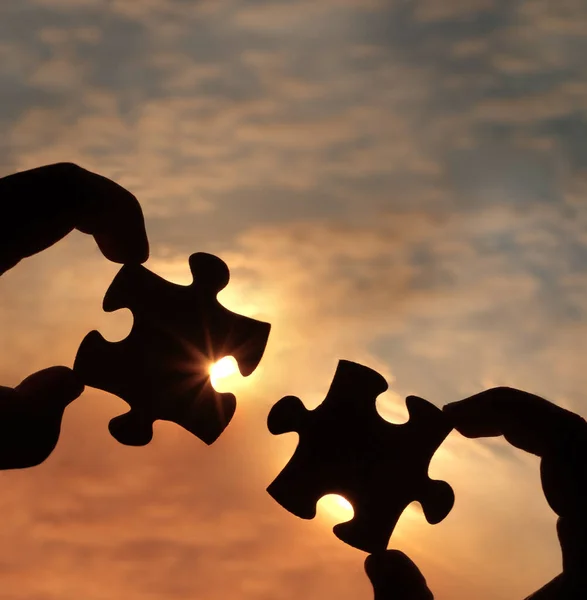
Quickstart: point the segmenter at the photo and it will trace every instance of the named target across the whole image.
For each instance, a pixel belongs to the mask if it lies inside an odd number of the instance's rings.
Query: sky
[[[340,358],[359,362],[382,372],[391,388],[377,400],[381,415],[394,422],[406,421],[404,397],[416,393],[439,406],[497,385],[517,386],[587,416],[585,353],[587,346],[587,75],[587,6],[583,0],[207,0],[3,0],[0,4],[0,176],[49,163],[70,161],[118,181],[140,198],[151,243],[150,269],[176,283],[189,283],[188,256],[195,251],[214,252],[229,264],[232,281],[219,297],[228,308],[273,324],[262,366],[249,378],[229,377],[218,384],[237,394],[238,410],[224,434],[210,448],[171,423],[156,423],[154,440],[144,448],[121,447],[107,432],[108,420],[128,408],[122,400],[91,388],[66,410],[59,446],[45,463],[29,470],[0,472],[0,599],[26,600],[219,600],[370,599],[373,593],[363,570],[364,553],[342,544],[330,531],[333,524],[351,516],[330,498],[321,502],[316,519],[302,522],[275,503],[264,490],[296,449],[297,435],[272,436],[265,427],[268,410],[283,395],[295,394],[311,409],[323,400]],[[434,457],[429,474],[449,481],[457,494],[454,510],[440,525],[429,526],[416,504],[407,508],[390,542],[419,564],[438,600],[511,600],[524,597],[561,571],[554,517],[541,493],[537,458],[509,448],[503,439],[469,441],[453,431]],[[95,328],[111,340],[124,339],[132,324],[130,312],[103,313],[100,302],[118,267],[102,258],[90,238],[74,233],[45,253],[26,260],[0,279],[0,381],[12,386],[32,371],[55,364],[71,365],[82,337]]]

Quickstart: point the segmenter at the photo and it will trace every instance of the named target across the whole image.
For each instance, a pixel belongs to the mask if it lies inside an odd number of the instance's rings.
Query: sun
[[[330,494],[320,499],[317,506],[324,509],[324,515],[328,521],[339,522],[344,522],[353,518],[354,514],[354,510],[352,504],[342,496],[335,494]]]
[[[218,382],[235,374],[239,373],[237,362],[233,357],[227,356],[212,364],[209,369],[209,372],[212,385],[216,388]]]

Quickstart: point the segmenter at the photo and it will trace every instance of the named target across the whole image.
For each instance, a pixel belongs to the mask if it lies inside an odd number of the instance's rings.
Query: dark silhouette
[[[423,575],[413,562],[404,554],[397,550],[389,550],[368,556],[365,562],[365,570],[373,586],[374,592],[374,600],[433,600],[433,596],[427,585]]]
[[[587,423],[583,418],[532,394],[511,388],[500,387],[488,390],[461,401],[445,405],[444,411],[459,432],[469,438],[489,437],[503,435],[513,446],[541,457],[541,477],[543,489],[548,503],[558,516],[557,529],[562,551],[563,572],[527,599],[532,600],[584,600],[587,596]],[[421,573],[407,557],[398,551],[388,551],[368,557],[365,567],[375,591],[375,600],[429,600],[433,598]]]
[[[74,229],[93,235],[104,256],[112,261],[120,263],[141,263],[148,259],[149,248],[141,208],[135,197],[116,183],[72,164],[60,163],[14,174],[0,179],[0,200],[3,213],[0,223],[0,275],[16,265],[23,259],[50,247]],[[30,376],[15,388],[0,387],[0,469],[25,468],[40,464],[51,454],[58,440],[63,413],[67,405],[82,393],[83,385],[73,371],[65,367],[53,367]]]
[[[115,263],[141,263],[147,261],[149,249],[141,207],[133,195],[113,181],[72,164],[60,163],[14,174],[0,179],[0,196],[2,204],[3,217],[0,223],[0,275],[15,265],[21,260],[48,248],[75,229],[93,236],[105,257]]]
[[[188,258],[194,281],[188,286],[178,285],[165,280],[140,265],[123,266],[105,295],[104,310],[112,311],[125,307],[132,311],[134,318],[133,328],[126,339],[113,343],[107,341],[96,331],[89,333],[81,344],[73,368],[86,384],[118,395],[130,405],[131,411],[110,420],[110,432],[120,443],[138,446],[150,443],[153,433],[153,421],[160,419],[175,422],[210,445],[217,439],[231,420],[237,405],[234,394],[216,392],[211,384],[209,369],[213,363],[226,356],[234,356],[242,375],[249,376],[263,357],[271,325],[231,312],[219,303],[216,296],[229,282],[229,269],[222,260],[210,254],[196,253]]]
[[[64,409],[83,392],[84,386],[67,367],[52,367],[31,375],[14,388],[0,387],[0,470],[31,467],[40,464],[49,456],[56,446],[59,436]]]
[[[452,491],[446,483],[427,480],[426,469],[432,454],[453,427],[468,438],[502,435],[514,446],[541,457],[541,479],[546,499],[559,517],[557,527],[562,550],[563,573],[529,598],[533,600],[583,600],[587,595],[587,424],[583,418],[524,391],[498,387],[444,407],[444,416],[424,400],[413,397],[406,399],[413,418],[405,425],[386,424],[375,411],[375,397],[388,387],[382,377],[370,369],[349,363],[338,371],[325,403],[313,411],[307,411],[298,399],[289,397],[276,405],[269,418],[271,432],[300,431],[300,444],[284,473],[303,459],[310,447],[319,449],[307,464],[306,481],[293,470],[292,481],[300,480],[302,495],[278,477],[269,490],[286,504],[290,489],[296,513],[311,519],[315,511],[315,502],[326,493],[341,493],[354,503],[358,524],[336,529],[362,549],[376,552],[368,557],[364,566],[373,586],[376,600],[432,600],[423,575],[409,558],[395,550],[383,550],[401,508],[435,488],[439,497],[430,499],[427,516],[432,522],[441,520],[452,506]],[[62,163],[25,171],[0,179],[0,200],[4,215],[0,223],[0,275],[27,257],[44,250],[75,229],[93,235],[105,258],[127,265],[122,271],[143,284],[157,281],[151,273],[137,266],[148,259],[149,248],[141,208],[135,197],[116,183],[71,164]],[[64,409],[84,391],[79,375],[66,367],[52,367],[29,376],[15,388],[0,387],[0,470],[37,466],[49,456],[58,440]],[[385,449],[389,447],[388,434],[397,448],[405,448],[396,441],[403,436],[412,470],[400,465],[400,472],[409,478],[413,471],[412,490],[401,502],[385,504],[386,493],[396,493],[388,483],[388,473],[397,478],[398,463],[387,463]],[[199,267],[210,276],[210,287],[217,290],[228,273],[219,267],[218,258],[195,254],[196,285],[200,279]],[[344,474],[343,461],[356,437],[354,430],[364,419],[362,462],[347,465],[352,477],[338,479],[328,472]],[[325,442],[312,435],[316,423],[338,418],[337,427],[354,433],[337,435],[325,428]],[[354,402],[357,378],[353,373],[362,373],[370,396],[362,411]],[[262,352],[260,347],[243,355],[241,370],[253,369]],[[375,512],[367,503],[376,472],[383,492],[375,495]],[[338,396],[344,402],[334,410],[321,408]],[[423,448],[410,450],[414,443],[408,432],[423,443]],[[372,515],[380,515],[382,525],[375,520],[373,532],[369,531]],[[114,292],[112,308],[126,298]],[[323,469],[315,464],[317,456],[326,462]],[[127,275],[120,275],[124,287]],[[268,324],[261,324],[268,335]]]
[[[431,480],[427,475],[429,463],[435,451],[452,429],[448,419],[440,410],[424,399],[413,396],[407,397],[406,404],[411,418],[407,423],[399,425],[388,423],[378,415],[375,399],[388,388],[384,378],[374,370],[348,361],[340,361],[324,403],[309,412],[298,398],[291,396],[281,399],[272,409],[268,418],[269,429],[274,435],[294,431],[299,433],[300,441],[292,458],[268,489],[273,498],[288,510],[299,517],[309,519],[315,517],[317,501],[323,496],[332,493],[343,495],[352,505],[355,511],[353,520],[335,526],[334,533],[343,541],[368,553],[385,550],[396,523],[407,505],[416,500],[422,504],[428,523],[439,523],[453,509],[454,493],[446,482]]]

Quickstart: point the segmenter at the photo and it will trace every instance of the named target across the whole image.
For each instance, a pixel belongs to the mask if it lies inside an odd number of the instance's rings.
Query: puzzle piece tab
[[[272,409],[268,417],[268,429],[275,435],[290,432],[299,433],[299,443],[289,462],[267,490],[276,501],[296,516],[306,519],[315,517],[317,500],[328,494],[340,494],[354,506],[354,519],[334,526],[336,536],[348,544],[369,553],[385,550],[391,535],[404,509],[413,501],[420,502],[428,522],[434,524],[444,520],[454,505],[454,492],[446,482],[433,480],[428,477],[428,467],[434,453],[452,429],[441,410],[422,398],[410,396],[405,401],[411,419],[403,425],[392,424],[381,418],[376,409],[376,397],[389,388],[384,378],[374,370],[352,362],[341,360],[325,400],[315,410],[308,410],[297,397],[289,396],[281,399]]]
[[[87,385],[115,394],[130,404],[130,411],[111,420],[109,426],[111,434],[122,444],[138,446],[149,443],[153,434],[153,422],[160,419],[175,422],[210,445],[215,441],[230,422],[236,407],[236,400],[233,394],[216,392],[211,384],[209,370],[211,365],[226,356],[234,356],[242,376],[248,376],[255,370],[264,352],[271,325],[232,312],[221,305],[215,296],[228,284],[230,274],[227,266],[220,258],[204,253],[190,255],[189,264],[194,280],[188,287],[167,281],[140,265],[124,265],[105,294],[103,309],[109,313],[124,307],[130,309],[134,318],[133,326],[127,338],[118,342],[108,342],[96,331],[90,332],[82,341],[75,360],[74,369]]]

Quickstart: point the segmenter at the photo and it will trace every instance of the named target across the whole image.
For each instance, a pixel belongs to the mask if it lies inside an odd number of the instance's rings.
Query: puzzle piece
[[[111,434],[122,444],[139,446],[149,443],[153,434],[153,422],[159,419],[175,422],[210,445],[215,441],[230,422],[236,407],[235,395],[216,392],[210,382],[209,366],[225,356],[234,356],[243,377],[250,375],[261,360],[269,335],[270,325],[232,312],[221,305],[215,296],[229,283],[229,269],[222,260],[210,254],[198,253],[190,255],[189,264],[194,280],[188,287],[166,281],[140,265],[126,265],[121,268],[105,295],[103,309],[108,312],[128,307],[134,315],[133,327],[127,338],[118,342],[108,342],[96,331],[90,332],[82,341],[73,366],[87,385],[107,391],[124,399],[131,406],[130,411],[111,420],[109,426]]]
[[[298,397],[288,396],[281,399],[272,409],[268,417],[268,429],[276,435],[288,432],[298,432],[299,443],[290,461],[266,490],[278,503],[298,517],[308,519],[315,517],[317,500],[328,494],[342,494],[354,507],[354,519],[334,526],[334,532],[338,538],[350,545],[370,553],[385,550],[391,535],[404,509],[414,500],[421,502],[428,523],[434,524],[443,521],[454,505],[454,494],[447,482],[431,480],[426,473],[433,454],[452,429],[441,410],[422,398],[410,396],[405,401],[411,419],[406,424],[392,424],[381,418],[376,409],[376,397],[388,388],[385,378],[371,369],[353,362],[341,360],[325,400],[314,410],[307,410]]]

